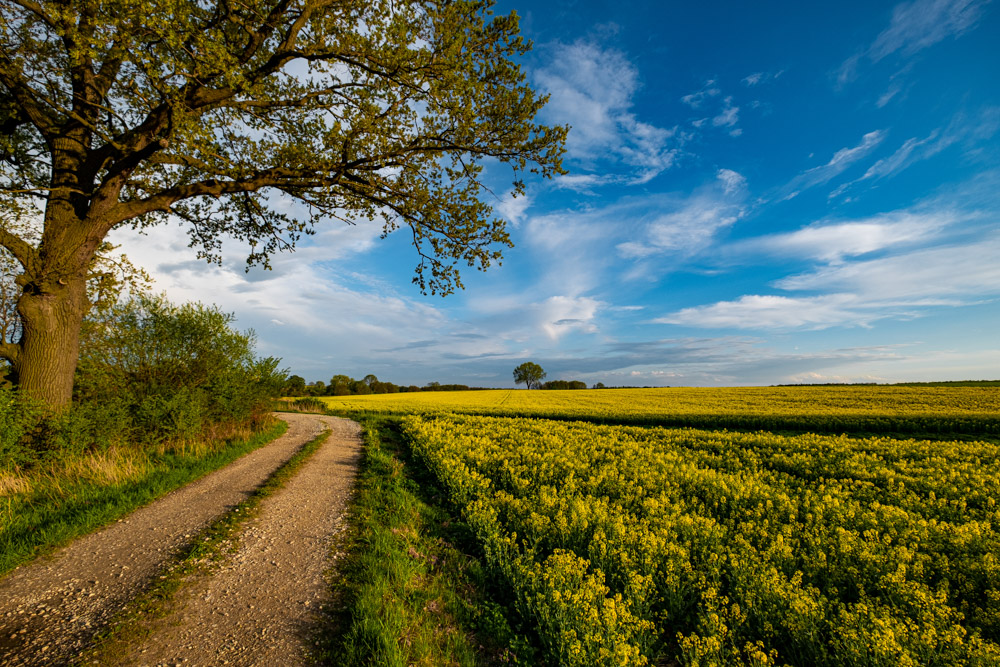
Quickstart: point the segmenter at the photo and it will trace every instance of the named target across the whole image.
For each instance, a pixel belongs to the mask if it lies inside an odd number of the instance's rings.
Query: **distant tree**
[[[316,396],[322,396],[326,394],[326,384],[322,381],[316,381],[309,384],[307,388],[309,395]]]
[[[411,385],[406,388],[407,393],[408,392],[417,392],[422,391],[420,387],[415,385]]]
[[[593,389],[605,389],[606,387],[603,382],[598,382],[593,385]]]
[[[327,394],[337,396],[350,395],[351,393],[351,385],[354,380],[347,375],[337,374],[332,377],[327,388]]]
[[[424,388],[425,391],[440,391],[441,387],[440,383],[436,381],[432,381],[427,384]]]
[[[306,393],[306,382],[304,378],[297,375],[291,375],[286,380],[284,390],[284,394],[287,396],[304,396]]]
[[[554,380],[544,383],[541,388],[549,390],[571,390],[586,389],[587,387],[586,383],[579,381]]]
[[[516,384],[525,384],[528,389],[541,387],[541,381],[546,377],[546,372],[537,364],[533,362],[525,362],[514,369],[513,374],[514,380]]]

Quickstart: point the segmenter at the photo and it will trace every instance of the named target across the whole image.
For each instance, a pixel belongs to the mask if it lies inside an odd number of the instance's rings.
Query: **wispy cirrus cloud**
[[[653,323],[679,325],[703,328],[765,330],[820,329],[839,324],[867,325],[873,320],[887,315],[865,311],[857,296],[850,294],[835,294],[812,297],[790,297],[778,295],[744,295],[735,300],[718,302],[710,305],[685,308],[663,317],[654,319]]]
[[[957,144],[964,144],[967,150],[973,150],[983,141],[990,139],[1000,130],[1000,107],[988,107],[975,114],[958,113],[946,127],[934,129],[925,137],[910,137],[890,155],[875,162],[859,178],[840,185],[830,193],[829,198],[833,199],[842,195],[853,187],[866,181],[876,181],[894,176],[918,162],[928,159]]]
[[[741,129],[735,127],[739,120],[739,107],[734,105],[732,96],[729,96],[724,99],[723,107],[717,115],[712,118],[712,126],[722,128],[729,128],[729,133],[733,136],[739,136],[743,133]]]
[[[715,180],[701,187],[688,197],[671,202],[667,201],[661,203],[654,217],[647,222],[639,240],[632,240],[620,243],[616,246],[620,256],[627,259],[639,259],[660,254],[693,255],[708,247],[720,231],[733,225],[743,214],[743,207],[747,194],[746,180],[740,173],[727,169],[719,169],[716,174]]]
[[[709,112],[708,116],[691,120],[691,125],[698,129],[711,126],[712,127],[725,129],[734,137],[742,135],[742,129],[736,127],[739,120],[739,114],[740,108],[734,102],[734,97],[730,95],[721,98],[722,91],[715,79],[707,81],[700,90],[681,97],[681,101],[695,111]],[[713,113],[709,107],[718,104]]]
[[[937,238],[947,228],[970,217],[952,209],[923,212],[912,210],[902,210],[855,220],[816,222],[793,232],[764,236],[735,244],[729,249],[739,254],[794,257],[838,263],[849,257],[855,257],[894,248],[929,242]]]
[[[850,291],[872,305],[891,304],[917,306],[940,304],[958,305],[1000,295],[1000,264],[995,260],[1000,254],[1000,234],[991,234],[972,243],[963,243],[916,250],[889,257],[826,266],[779,280],[774,284],[777,288],[788,291],[839,290]]]
[[[915,0],[895,5],[889,26],[880,33],[870,45],[849,57],[841,64],[836,73],[837,84],[842,87],[855,78],[863,59],[875,63],[895,54],[907,57],[951,37],[958,37],[976,26],[990,0]],[[883,104],[897,93],[898,89],[883,100]]]
[[[841,220],[822,219],[794,231],[741,240],[718,249],[730,266],[763,264],[781,266],[773,260],[784,260],[789,269],[786,275],[770,282],[764,290],[676,310],[656,318],[655,323],[710,328],[773,331],[814,330],[836,327],[867,327],[882,319],[917,319],[939,309],[975,305],[1000,298],[1000,216],[997,212],[997,172],[988,172],[959,185],[953,185],[909,207],[860,218]]]
[[[744,86],[753,87],[774,81],[779,78],[784,74],[785,70],[782,69],[775,72],[760,71],[752,73],[743,78],[741,82]]]
[[[669,144],[676,131],[672,128],[664,128],[639,120],[632,110],[634,96],[640,88],[639,72],[622,51],[602,47],[594,42],[581,40],[568,44],[555,42],[542,49],[548,55],[547,64],[535,71],[534,78],[540,89],[551,97],[543,112],[546,122],[571,125],[567,143],[569,158],[596,164],[610,159],[635,169],[632,179],[635,183],[645,183],[672,165],[676,157],[676,149]]]
[[[702,89],[681,97],[681,101],[693,109],[701,109],[708,100],[717,97],[721,94],[721,90],[718,86],[716,80],[707,80]]]
[[[845,171],[852,165],[868,155],[884,140],[887,133],[883,130],[876,130],[865,134],[856,146],[840,148],[830,159],[827,163],[808,169],[797,176],[780,189],[778,195],[781,200],[787,200],[795,197],[805,190],[828,182]]]
[[[882,319],[911,319],[920,316],[932,307],[956,307],[978,303],[1000,296],[1000,267],[995,260],[1000,250],[1000,235],[993,234],[975,241],[906,251],[891,256],[859,261],[844,261],[842,256],[823,258],[831,260],[829,264],[775,281],[772,286],[786,294],[752,294],[729,300],[681,309],[658,318],[653,322],[707,328],[783,331],[865,326]],[[787,295],[789,292],[821,292],[808,296]],[[864,248],[855,247],[849,251],[856,252]],[[872,244],[885,247],[884,242]]]
[[[876,62],[899,51],[904,55],[910,55],[950,37],[957,37],[974,27],[991,0],[913,0],[912,2],[898,4],[894,9],[890,25],[877,37],[868,50],[869,57]]]

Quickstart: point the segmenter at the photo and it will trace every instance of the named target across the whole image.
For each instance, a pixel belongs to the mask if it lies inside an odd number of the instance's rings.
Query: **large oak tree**
[[[460,286],[459,265],[486,269],[510,242],[504,223],[482,199],[484,163],[505,163],[512,169],[515,193],[523,193],[522,175],[527,169],[548,176],[559,172],[566,128],[537,125],[533,119],[546,100],[531,89],[515,60],[531,46],[518,35],[517,15],[493,16],[491,0],[4,0],[0,5],[0,243],[23,270],[17,277],[20,338],[0,342],[0,355],[9,361],[23,391],[56,408],[70,404],[81,322],[87,308],[86,281],[94,256],[109,232],[124,225],[138,230],[175,216],[184,221],[199,256],[217,262],[224,236],[250,243],[249,263],[266,263],[269,254],[290,247],[317,222],[371,220],[386,232],[407,229],[419,258],[414,280],[423,291],[445,294]],[[44,228],[37,242],[17,234],[15,220],[40,217]]]

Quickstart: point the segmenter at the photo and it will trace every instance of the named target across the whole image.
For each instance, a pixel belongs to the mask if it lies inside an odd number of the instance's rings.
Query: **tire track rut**
[[[318,417],[332,431],[330,436],[281,489],[262,500],[258,512],[240,529],[235,552],[207,574],[192,578],[175,598],[172,613],[153,622],[150,635],[121,660],[121,665],[298,665],[310,662],[310,650],[314,643],[314,633],[322,622],[329,588],[323,575],[330,565],[331,540],[345,527],[344,511],[352,487],[361,450],[360,425],[347,419]]]

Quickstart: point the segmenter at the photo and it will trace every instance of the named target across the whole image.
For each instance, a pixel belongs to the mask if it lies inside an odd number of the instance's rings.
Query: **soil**
[[[134,647],[125,664],[232,664],[291,665],[306,662],[313,629],[327,589],[323,577],[333,560],[329,546],[343,522],[343,512],[354,478],[361,447],[359,425],[348,420],[316,415],[281,414],[290,427],[283,436],[227,466],[140,509],[107,528],[75,541],[52,555],[16,569],[0,583],[0,664],[13,666],[66,664],[74,661],[122,607],[146,589],[169,566],[202,529],[240,503],[307,442],[329,427],[331,436],[281,489],[263,500],[258,512],[243,528],[235,551],[222,566],[183,585],[166,617],[158,621],[144,645]]]

